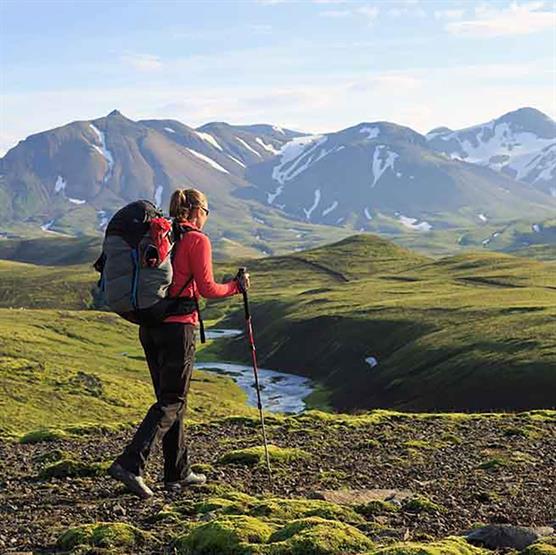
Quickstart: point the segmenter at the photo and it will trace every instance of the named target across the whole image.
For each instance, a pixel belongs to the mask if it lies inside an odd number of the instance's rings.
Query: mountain
[[[433,149],[428,139],[410,129],[386,122],[363,123],[335,133],[294,138],[283,147],[277,156],[249,167],[245,176],[254,185],[236,193],[279,208],[297,219],[333,225],[349,225],[356,229],[364,229],[390,233],[407,229],[422,231],[459,225],[476,225],[491,218],[501,220],[528,216],[547,217],[556,210],[556,202],[544,193],[514,179],[491,169],[450,157]]]
[[[522,108],[485,123],[456,131],[445,128],[434,129],[426,135],[427,140],[432,148],[451,157],[487,167],[533,186],[556,197],[556,122],[538,110],[531,108]]]
[[[225,257],[241,248],[241,255],[277,254],[343,238],[353,229],[377,232],[398,238],[449,231],[442,239],[447,249],[459,249],[456,239],[467,231],[479,229],[487,223],[498,226],[518,220],[530,225],[540,225],[556,213],[556,199],[546,176],[552,175],[554,121],[533,109],[522,109],[464,133],[440,127],[425,136],[405,127],[382,121],[361,124],[332,133],[313,135],[265,124],[241,125],[213,122],[194,129],[176,120],[131,120],[115,110],[103,118],[75,122],[27,137],[0,159],[0,214],[3,222],[2,233],[27,237],[49,234],[98,235],[114,212],[125,203],[145,197],[165,207],[174,188],[186,186],[197,187],[207,192],[214,215],[209,220],[208,231],[215,241],[215,251]],[[474,153],[504,148],[513,154],[505,166],[469,155],[461,149],[478,141],[483,146]],[[528,169],[524,175],[533,183],[520,182],[510,170],[521,160]],[[527,144],[527,164],[517,139]],[[451,147],[442,151],[438,145]]]

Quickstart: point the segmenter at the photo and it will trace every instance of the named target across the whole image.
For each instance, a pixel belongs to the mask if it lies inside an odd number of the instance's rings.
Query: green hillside
[[[246,263],[253,277],[251,297],[260,363],[264,366],[306,375],[316,379],[330,396],[329,400],[336,409],[348,410],[385,407],[407,410],[522,410],[555,406],[552,392],[556,385],[556,266],[552,263],[487,252],[479,252],[432,260],[373,236],[363,235],[346,239],[335,244],[285,256],[216,265],[217,276],[234,276],[238,266]],[[39,267],[3,261],[0,265],[0,306],[11,307],[80,309],[95,306],[94,285],[97,276],[88,265],[68,267]],[[243,326],[240,298],[208,302],[204,313],[210,318],[226,318],[227,325]],[[206,351],[208,357],[249,362],[243,338],[219,341]],[[373,368],[365,359],[371,357],[377,361]]]
[[[322,380],[333,391],[332,402],[338,408],[346,409],[388,406],[406,410],[460,410],[518,409],[553,406],[556,383],[556,273],[554,264],[487,252],[445,258],[432,261],[368,236],[346,240],[327,249],[320,249],[274,261],[258,261],[251,265],[254,281],[253,295],[257,338],[262,363],[272,368],[287,368]],[[226,357],[240,356],[240,341],[229,341],[221,354]],[[372,262],[360,265],[360,253],[374,248]],[[364,360],[372,355],[379,364],[373,368]],[[342,254],[344,247],[352,256]]]

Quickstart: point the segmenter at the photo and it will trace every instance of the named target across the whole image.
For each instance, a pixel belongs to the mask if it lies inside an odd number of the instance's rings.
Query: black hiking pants
[[[140,326],[139,337],[145,353],[157,400],[150,408],[136,431],[132,441],[116,459],[123,467],[137,475],[142,476],[152,447],[161,438],[164,458],[164,482],[170,482],[182,480],[190,471],[190,466],[183,424],[194,361],[195,349],[195,339],[194,326],[190,324],[166,323],[155,327]]]

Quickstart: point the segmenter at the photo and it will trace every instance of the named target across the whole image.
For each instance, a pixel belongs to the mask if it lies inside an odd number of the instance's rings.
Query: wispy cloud
[[[162,69],[163,65],[161,59],[157,56],[150,54],[126,53],[120,57],[122,62],[130,66],[135,70],[147,72],[156,71]]]
[[[556,27],[556,13],[552,8],[545,9],[545,2],[536,2],[520,3],[514,2],[506,8],[500,8],[484,5],[476,7],[474,11],[474,18],[448,23],[445,28],[450,32],[457,35],[473,37],[489,37],[523,35],[532,34]]]
[[[320,16],[324,17],[335,18],[342,18],[351,16],[354,13],[349,10],[327,10],[320,12]]]
[[[375,6],[361,6],[355,9],[356,13],[368,18],[369,22],[377,18],[380,10]]]
[[[455,20],[460,19],[464,16],[465,10],[463,9],[444,9],[440,10],[434,10],[433,14],[436,20]]]

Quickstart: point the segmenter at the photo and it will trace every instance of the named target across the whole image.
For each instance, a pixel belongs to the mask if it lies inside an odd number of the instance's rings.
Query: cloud
[[[379,13],[379,9],[375,6],[359,6],[355,11],[355,12],[368,18],[370,21],[376,19]]]
[[[435,10],[434,15],[435,19],[440,20],[450,20],[461,19],[465,13],[465,9],[444,9],[442,10]]]
[[[136,70],[146,72],[156,71],[162,68],[163,64],[160,58],[157,56],[149,54],[127,53],[120,57],[122,62],[130,66]]]
[[[396,7],[388,10],[387,14],[392,17],[418,17],[423,18],[427,15],[425,11],[421,8]]]
[[[550,9],[544,9],[545,2],[533,2],[523,3],[513,2],[506,8],[498,8],[487,5],[477,6],[474,11],[475,18],[456,22],[451,22],[446,25],[446,30],[453,34],[462,36],[486,38],[490,37],[524,35],[536,33],[553,28],[556,24],[556,12]]]
[[[339,18],[348,17],[354,13],[349,10],[327,10],[326,11],[322,11],[319,15],[323,17],[335,18]]]

